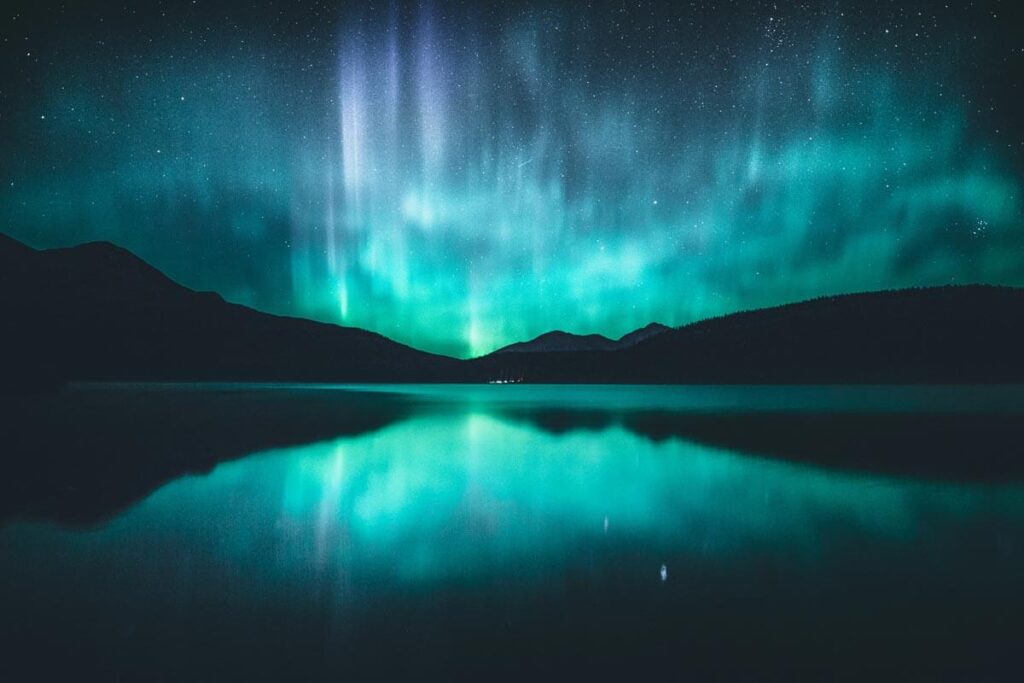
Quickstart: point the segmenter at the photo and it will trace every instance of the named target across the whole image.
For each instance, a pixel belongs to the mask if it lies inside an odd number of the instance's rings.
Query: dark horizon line
[[[556,329],[548,330],[530,338],[504,344],[484,354],[462,357],[423,349],[368,328],[347,325],[332,321],[292,314],[276,313],[226,299],[218,291],[194,289],[177,281],[131,250],[108,240],[91,240],[67,246],[40,248],[34,247],[4,232],[0,232],[0,236],[33,251],[40,252],[74,250],[90,246],[108,248],[124,252],[159,274],[177,286],[197,294],[212,294],[229,304],[242,307],[261,314],[283,319],[299,320],[372,334],[418,352],[459,361],[469,361],[487,357],[512,346],[528,344],[548,335],[560,334],[578,337],[600,337],[614,343],[637,331],[653,325],[661,325],[672,331],[682,330],[729,318],[778,310],[829,300],[928,290],[982,288],[1000,289],[1024,292],[1024,287],[983,282],[935,285],[926,285],[826,294],[765,306],[737,310],[694,320],[677,326],[665,325],[657,321],[652,321],[624,333],[615,339],[600,333],[582,333]],[[614,351],[619,349],[588,350],[588,352]],[[538,352],[512,351],[512,353],[536,353]]]

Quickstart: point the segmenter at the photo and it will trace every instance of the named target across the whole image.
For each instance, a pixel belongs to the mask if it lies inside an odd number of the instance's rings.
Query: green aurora
[[[1022,53],[1008,45],[993,11],[835,4],[779,11],[753,3],[726,22],[724,12],[651,5],[615,13],[602,4],[491,9],[457,5],[400,4],[293,18],[302,30],[282,31],[279,18],[177,8],[159,24],[122,16],[115,26],[84,18],[70,38],[60,32],[62,20],[19,15],[5,20],[5,60],[18,78],[3,93],[0,217],[3,230],[40,248],[103,238],[130,248],[181,282],[257,308],[367,328],[420,348],[467,357],[553,329],[617,336],[655,320],[674,326],[712,315],[833,293],[967,282],[1024,285],[1020,130],[1006,101]]]

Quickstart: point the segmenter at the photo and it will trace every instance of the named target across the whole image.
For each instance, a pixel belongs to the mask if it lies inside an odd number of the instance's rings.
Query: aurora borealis
[[[1012,3],[850,2],[802,3],[539,3],[489,7],[482,3],[217,3],[200,1],[122,8],[93,4],[6,9],[1,23],[5,81],[0,92],[0,229],[39,248],[105,238],[132,250],[183,283],[259,309],[364,327],[426,350],[468,357],[554,329],[617,336],[653,321],[676,325],[737,310],[841,292],[965,282],[1024,285],[1024,109],[1020,89],[1024,49]]]

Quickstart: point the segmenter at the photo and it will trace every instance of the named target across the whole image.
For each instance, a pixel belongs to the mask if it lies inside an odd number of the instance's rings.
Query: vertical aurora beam
[[[418,201],[425,214],[431,218],[432,186],[443,175],[446,130],[445,107],[446,101],[445,64],[434,33],[434,22],[430,5],[426,4],[421,10],[416,41],[417,99],[422,163],[420,196]]]
[[[368,180],[368,172],[371,167],[367,137],[368,117],[366,97],[366,76],[361,51],[353,49],[344,61],[340,81],[340,128],[342,180],[344,189],[347,227],[354,229],[361,228],[362,193]]]

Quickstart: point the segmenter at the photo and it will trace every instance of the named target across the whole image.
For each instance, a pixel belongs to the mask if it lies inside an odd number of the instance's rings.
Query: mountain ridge
[[[557,330],[544,333],[527,341],[511,343],[490,353],[527,353],[569,351],[610,351],[628,347],[671,328],[655,321],[642,327],[627,333],[615,340],[600,334],[589,334],[583,335]]]
[[[50,384],[58,378],[69,380],[197,380],[392,381],[442,381],[454,373],[455,359],[416,350],[368,330],[266,313],[228,302],[215,293],[194,291],[174,281],[133,253],[108,242],[93,242],[69,248],[36,250],[8,237],[0,243],[0,306],[7,331],[9,349],[4,361],[8,384]]]
[[[7,348],[0,361],[0,387],[46,387],[77,380],[272,381],[348,382],[484,382],[497,379],[545,383],[1007,383],[1024,381],[1024,290],[991,285],[965,285],[837,295],[726,315],[671,329],[655,322],[616,339],[554,331],[477,358],[460,360],[415,349],[368,330],[261,312],[179,284],[131,252],[106,241],[71,247],[38,251],[0,233],[0,312]]]
[[[735,313],[673,329],[609,355],[590,353],[517,354],[516,363],[505,362],[499,373],[528,381],[571,382],[585,376],[590,382],[770,384],[888,383],[1017,383],[1024,379],[1024,289],[991,285],[954,285],[829,296],[773,307]],[[485,359],[493,366],[494,356]]]

